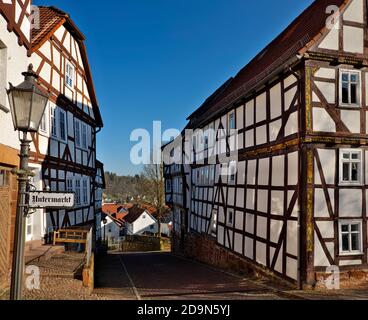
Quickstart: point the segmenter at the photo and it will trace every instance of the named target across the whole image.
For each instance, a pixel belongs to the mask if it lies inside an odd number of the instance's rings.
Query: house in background
[[[125,224],[125,232],[124,230],[125,235],[139,235],[148,234],[153,235],[158,232],[158,225],[157,221],[147,210],[136,205],[129,209],[128,215],[124,218]]]
[[[368,32],[368,9],[366,0],[316,0],[274,40],[234,77],[229,80],[189,117],[187,128],[195,131],[189,138],[191,144],[190,153],[185,155],[184,141],[177,139],[164,147],[164,156],[176,160],[165,165],[166,199],[174,214],[174,248],[200,260],[221,267],[253,268],[270,271],[302,287],[308,288],[323,284],[330,268],[339,268],[343,279],[366,279],[368,267],[368,209],[367,205],[368,175]],[[237,160],[219,162],[232,152],[237,155]],[[325,11],[332,6],[339,9],[335,18]],[[229,149],[236,137],[239,143],[235,149]],[[183,164],[190,157],[191,164]]]
[[[124,220],[127,215],[128,215],[128,211],[129,205],[111,204],[102,204],[102,214],[100,226],[101,239],[111,241],[118,239],[123,236],[124,226],[125,221]]]

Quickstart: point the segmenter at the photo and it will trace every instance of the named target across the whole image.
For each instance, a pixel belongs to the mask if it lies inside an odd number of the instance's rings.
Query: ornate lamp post
[[[31,142],[27,137],[27,133],[37,132],[49,98],[50,97],[42,92],[36,83],[37,75],[33,70],[32,63],[28,68],[27,72],[21,73],[25,78],[24,82],[15,87],[10,83],[10,88],[7,92],[14,126],[14,130],[19,131],[19,137],[21,144],[20,155],[20,169],[13,172],[18,175],[18,199],[16,219],[11,283],[10,300],[20,300],[22,297],[22,292],[24,268],[24,255],[26,218],[28,214],[28,203],[27,195],[29,178],[33,175],[28,166],[29,151]]]

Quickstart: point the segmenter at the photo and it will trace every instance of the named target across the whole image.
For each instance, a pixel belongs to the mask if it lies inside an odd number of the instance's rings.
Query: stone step
[[[65,248],[62,246],[58,246],[42,245],[38,247],[35,247],[31,250],[26,251],[25,254],[25,260],[27,264],[31,263],[32,261],[44,259],[42,260],[48,260],[53,256],[59,254],[61,254],[65,252]]]
[[[25,243],[25,252],[30,251],[43,245],[43,244],[42,240],[36,240],[32,241],[29,241]]]

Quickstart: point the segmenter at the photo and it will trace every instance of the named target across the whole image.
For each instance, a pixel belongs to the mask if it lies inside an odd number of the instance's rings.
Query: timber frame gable
[[[10,0],[10,3],[0,0],[0,14],[6,19],[7,23],[7,28],[9,32],[14,32],[18,37],[18,45],[23,46],[30,50],[31,44],[30,40],[31,36],[30,32],[32,19],[31,4],[31,0]]]
[[[41,24],[45,20],[50,22],[39,29],[32,30],[32,47],[31,51],[35,64],[35,68],[40,77],[39,81],[54,98],[70,105],[80,113],[79,116],[84,117],[87,121],[94,122],[96,127],[103,128],[103,124],[99,109],[91,72],[84,42],[85,37],[66,13],[54,7],[39,7]],[[72,79],[72,85],[68,85],[67,80],[68,65],[72,66],[74,75]]]

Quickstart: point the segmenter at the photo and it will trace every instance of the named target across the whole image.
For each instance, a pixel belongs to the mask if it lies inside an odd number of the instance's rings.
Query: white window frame
[[[166,193],[172,193],[172,182],[169,178],[167,181],[166,179]]]
[[[48,105],[47,103],[45,110],[41,119],[40,125],[39,129],[41,133],[47,134],[48,130],[48,117],[49,113],[48,109]]]
[[[235,217],[234,215],[235,213],[233,209],[228,209],[227,212],[227,216],[226,218],[228,227],[229,226],[233,226],[234,224],[234,217]],[[230,217],[232,218],[230,222]]]
[[[77,119],[74,120],[75,134],[75,143],[77,147],[81,147],[81,122]]]
[[[218,215],[218,211],[217,209],[213,209],[212,212],[211,222],[210,229],[210,233],[212,236],[216,236],[217,234],[217,229]]]
[[[67,115],[65,111],[63,109],[59,108],[58,109],[57,116],[58,132],[58,138],[62,141],[67,141],[68,134],[67,129]],[[61,136],[62,129],[61,122],[61,115],[63,115],[64,119],[64,137]]]
[[[87,124],[81,122],[81,147],[86,150],[88,146],[88,135]]]
[[[88,203],[88,197],[89,199],[88,192],[88,179],[84,178],[86,179],[82,179],[82,203],[85,205],[89,204]]]
[[[339,158],[339,175],[340,173],[339,181],[339,185],[344,186],[361,186],[363,183],[364,161],[364,154],[362,150],[360,149],[340,149]],[[343,178],[343,164],[347,162],[351,164],[352,163],[360,163],[358,175],[359,181],[355,182],[356,181],[351,181],[351,177],[350,176],[350,181],[344,181]],[[349,160],[344,159],[343,156],[344,153],[349,153],[350,155],[353,153],[359,153],[359,156],[360,160],[355,160],[351,159],[351,155]],[[351,167],[350,170],[349,175],[351,175]]]
[[[339,255],[342,256],[347,256],[360,255],[364,254],[363,251],[363,224],[361,220],[340,220],[339,223]],[[342,243],[342,239],[343,235],[342,228],[345,224],[349,226],[349,232],[346,233],[349,234],[349,246],[351,251],[343,251]],[[354,233],[359,233],[360,237],[359,246],[360,246],[360,250],[351,250],[352,245],[351,240],[351,234],[353,234]],[[359,231],[357,232],[352,232],[351,230],[351,226],[353,225],[357,225],[358,223],[359,227]]]
[[[51,106],[50,109],[50,126],[51,136],[55,138],[59,137],[58,136],[58,126],[57,111],[57,107],[55,106]]]
[[[235,161],[233,161],[229,163],[228,168],[228,178],[229,184],[235,184],[236,180],[237,170],[237,162]],[[232,174],[232,171],[234,167],[234,174]]]
[[[340,69],[339,72],[339,104],[341,107],[360,108],[362,104],[362,74],[359,70]],[[351,84],[350,78],[351,74],[355,74],[358,75],[359,79],[358,84],[358,88],[357,92],[358,96],[357,98],[358,102],[356,103],[343,103],[342,98],[342,86],[343,82],[342,78],[344,73],[348,73],[349,75],[349,99],[351,102],[351,89],[350,82]]]
[[[69,192],[74,192],[74,182],[72,178],[68,178],[66,181],[66,191]]]
[[[228,133],[230,134],[231,132],[231,130],[236,130],[236,119],[235,110],[232,111],[228,113],[227,122]],[[231,123],[230,121],[232,115],[233,119],[234,126],[235,127],[231,128],[230,123]]]
[[[65,81],[66,85],[69,89],[74,90],[74,87],[75,69],[74,65],[71,62],[67,61],[66,60],[65,71]]]
[[[82,191],[81,184],[81,179],[75,179],[75,184],[74,182],[75,190],[75,199],[76,205],[80,206],[82,204],[81,201],[82,200],[81,197],[81,189]]]

